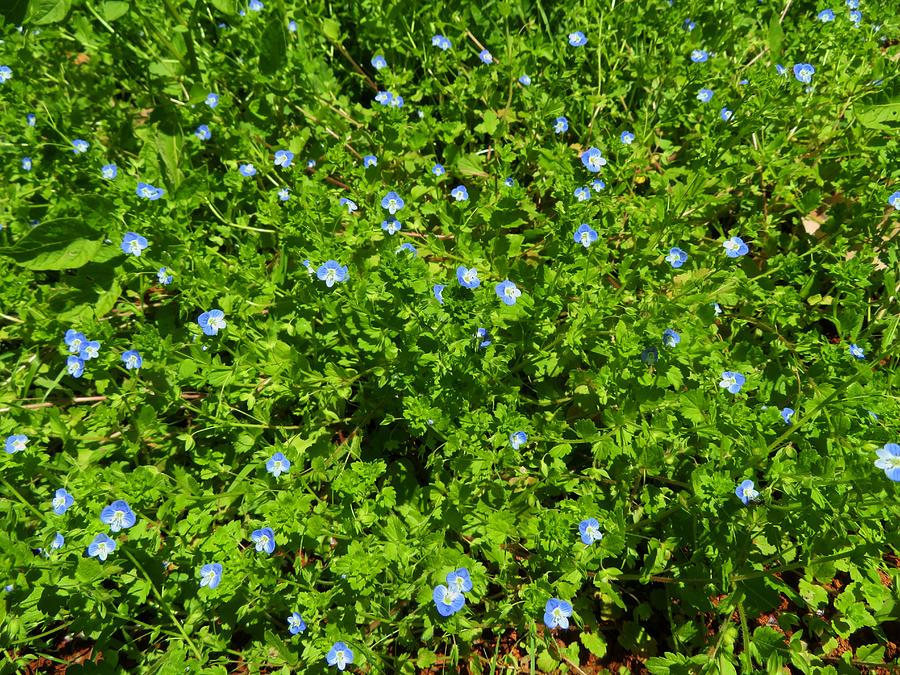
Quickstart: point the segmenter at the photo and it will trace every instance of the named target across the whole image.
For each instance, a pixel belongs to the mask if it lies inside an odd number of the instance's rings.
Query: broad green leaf
[[[781,51],[784,38],[784,32],[779,19],[779,15],[775,13],[770,22],[768,30],[768,42],[769,48],[773,56],[777,57],[781,55]]]
[[[260,45],[259,68],[263,74],[270,75],[281,69],[287,63],[287,40],[286,29],[281,18],[274,18],[267,26],[262,36]]]
[[[322,30],[324,35],[331,41],[338,41],[340,36],[340,26],[339,22],[331,18],[326,18],[323,22]]]
[[[121,0],[109,0],[103,4],[103,16],[106,21],[114,21],[128,12],[130,7],[129,3]]]
[[[222,13],[226,15],[232,15],[236,12],[235,8],[235,4],[234,0],[209,0],[215,9]]]
[[[28,16],[28,21],[35,24],[41,25],[54,23],[62,21],[68,13],[71,6],[71,0],[31,0]]]
[[[18,265],[34,270],[58,270],[79,268],[92,260],[104,245],[101,237],[76,221],[64,220],[47,223],[34,228],[13,246],[0,249],[0,255],[11,258]]]

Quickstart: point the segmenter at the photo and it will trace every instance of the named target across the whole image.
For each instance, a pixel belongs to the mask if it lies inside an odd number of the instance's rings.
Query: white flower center
[[[346,656],[344,650],[338,650],[335,655],[337,665],[341,670],[346,664]]]

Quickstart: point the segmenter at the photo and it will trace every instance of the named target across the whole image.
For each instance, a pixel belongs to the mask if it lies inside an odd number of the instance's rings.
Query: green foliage
[[[0,438],[24,433],[28,447],[0,460],[0,667],[4,673],[70,658],[89,645],[99,672],[322,672],[330,645],[341,639],[355,651],[354,669],[372,673],[537,671],[597,672],[608,663],[653,673],[760,672],[849,673],[898,661],[898,486],[874,465],[876,449],[898,440],[899,214],[886,201],[900,186],[896,7],[866,2],[858,28],[837,5],[835,22],[821,23],[810,3],[566,3],[266,2],[260,13],[228,0],[20,0],[4,4],[0,60],[13,74],[0,88],[0,223]],[[105,505],[125,499],[138,517],[105,561],[86,555]],[[461,612],[442,618],[431,591],[461,567],[474,582]],[[69,328],[102,345],[77,379],[66,371]],[[548,598],[572,602],[571,629],[550,632],[541,621]],[[381,199],[391,189],[405,199],[399,234],[386,234]],[[348,280],[327,287],[314,272],[327,259],[348,267]],[[250,534],[268,525],[276,535],[274,555],[256,552]],[[609,159],[600,174],[590,174],[578,158],[591,145]],[[200,587],[200,567],[215,561],[224,567],[218,588]],[[197,317],[216,307],[228,326],[205,336]],[[456,266],[476,267],[483,284],[471,291],[456,282]],[[514,305],[501,303],[494,286],[509,278],[523,292]],[[586,547],[577,526],[596,517],[604,539]],[[128,231],[150,242],[139,258],[119,248]],[[749,244],[748,256],[727,258],[722,243],[736,235]],[[50,505],[59,487],[74,495],[75,505],[59,516]],[[718,386],[724,370],[747,376],[736,395]],[[273,453],[284,453],[292,468],[277,478],[265,469]],[[816,66],[810,90],[790,73],[794,62]],[[600,235],[588,248],[572,240],[582,222]],[[158,201],[138,198],[138,180],[166,190]],[[746,478],[760,494],[745,506],[734,491]],[[372,102],[380,89],[404,97],[402,108]],[[284,148],[297,155],[289,168],[273,167],[273,153]],[[301,612],[307,631],[291,636],[286,617]],[[673,246],[690,256],[677,270],[665,260]],[[138,350],[144,366],[128,371],[120,356]],[[587,45],[569,47],[567,31],[583,30]],[[430,45],[435,33],[452,39],[448,52]],[[449,191],[462,183],[470,199],[457,203]],[[695,99],[701,86],[716,92],[708,105]],[[691,63],[694,48],[711,52],[707,63]],[[674,348],[662,343],[668,327],[681,336]],[[559,115],[569,120],[566,134],[552,132]],[[483,45],[496,59],[490,66],[477,59]],[[100,166],[113,163],[119,175],[107,181]],[[87,153],[72,153],[78,137],[91,143]]]

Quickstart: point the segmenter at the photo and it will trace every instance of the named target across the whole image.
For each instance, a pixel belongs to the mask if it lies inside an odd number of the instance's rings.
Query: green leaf
[[[101,293],[94,307],[95,317],[98,319],[106,314],[113,308],[121,293],[121,287],[117,280],[114,279],[109,289]]]
[[[890,130],[900,125],[900,103],[892,103],[879,105],[854,107],[854,113],[858,122],[867,128]]]
[[[121,0],[109,0],[103,4],[103,16],[106,21],[111,22],[119,18],[128,12],[130,7],[129,3]]]
[[[169,134],[158,130],[155,141],[156,147],[163,165],[165,167],[170,189],[173,193],[180,184],[183,177],[179,165],[180,160],[184,143],[183,137],[180,133],[174,134]]]
[[[229,15],[235,14],[236,10],[234,0],[211,0],[211,3],[215,9],[224,14]]]
[[[37,270],[58,270],[79,268],[91,261],[103,246],[102,236],[96,234],[80,222],[66,219],[47,223],[34,228],[13,246],[0,249],[0,256],[9,257],[17,264],[28,269]]]
[[[607,650],[607,646],[605,641],[599,634],[582,632],[580,635],[580,639],[583,645],[594,655],[599,658],[603,658],[606,654]]]
[[[260,71],[264,74],[269,75],[273,74],[279,70],[287,63],[287,40],[286,29],[279,17],[269,22],[262,36],[261,41],[259,64]]]
[[[323,22],[322,30],[325,36],[330,40],[336,42],[339,40],[340,34],[340,26],[339,22],[331,18],[326,18]]]
[[[71,6],[71,0],[32,0],[30,4],[28,16],[28,22],[41,25],[59,22],[63,20],[68,13]]]
[[[768,42],[770,50],[773,56],[780,56],[784,37],[784,33],[777,14],[773,16],[768,29]]]

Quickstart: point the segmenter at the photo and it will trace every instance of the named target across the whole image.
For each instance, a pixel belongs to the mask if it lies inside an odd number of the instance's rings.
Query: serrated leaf
[[[583,645],[594,655],[599,658],[603,658],[605,655],[607,650],[607,646],[605,641],[599,634],[582,632],[580,635],[580,639]]]

